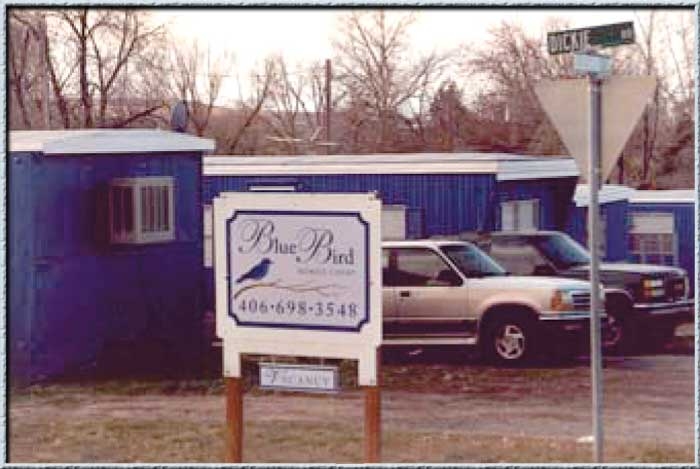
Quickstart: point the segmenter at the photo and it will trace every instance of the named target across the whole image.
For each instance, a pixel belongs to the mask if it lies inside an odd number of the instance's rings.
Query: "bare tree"
[[[233,69],[233,55],[226,51],[212,61],[210,47],[203,51],[195,40],[189,48],[175,47],[173,51],[173,84],[175,95],[185,104],[191,124],[197,136],[203,136],[209,124],[216,102],[219,97],[224,76]]]
[[[506,141],[498,142],[498,145],[518,151],[558,152],[559,144],[552,145],[551,136],[556,134],[546,118],[534,92],[534,86],[541,79],[569,76],[571,72],[571,58],[564,56],[549,56],[540,38],[528,36],[522,28],[516,24],[504,22],[490,31],[490,38],[483,47],[473,50],[469,48],[465,51],[467,67],[465,71],[489,84],[477,99],[480,107],[477,112],[482,115],[489,109],[498,110],[500,115],[492,115],[491,125],[506,127]],[[560,21],[550,20],[550,27],[560,28],[566,25]]]
[[[253,72],[248,88],[251,90],[244,93],[244,88],[239,81],[239,100],[237,114],[238,119],[235,119],[233,124],[226,125],[222,139],[223,141],[221,146],[226,153],[235,154],[239,152],[243,143],[244,138],[257,121],[265,103],[267,102],[272,84],[275,76],[275,60],[268,58],[263,65],[263,74]],[[259,141],[254,145],[248,145],[242,153],[252,153],[251,149],[259,147]]]
[[[448,54],[430,53],[413,60],[409,42],[409,32],[415,18],[413,14],[388,14],[383,10],[369,11],[354,11],[342,17],[339,22],[339,34],[333,42],[336,53],[334,65],[346,108],[352,109],[350,123],[355,127],[353,133],[359,138],[360,127],[367,129],[377,129],[368,142],[372,151],[386,151],[390,149],[392,135],[397,136],[397,123],[405,121],[403,114],[412,112],[408,102],[420,99],[420,91],[425,89],[426,83],[439,83],[439,76]],[[366,115],[357,114],[360,110]]]
[[[164,106],[165,87],[160,86],[158,77],[163,73],[162,50],[165,29],[161,26],[153,25],[148,12],[140,10],[106,10],[84,8],[80,9],[34,10],[11,10],[10,15],[11,22],[27,28],[38,43],[51,85],[53,102],[63,127],[123,127],[153,115]],[[9,47],[14,58],[15,73],[20,73],[23,43],[11,37]],[[39,40],[43,33],[35,20],[41,16],[47,23],[47,41]],[[25,65],[23,73],[31,76],[39,73],[37,69],[29,71]]]

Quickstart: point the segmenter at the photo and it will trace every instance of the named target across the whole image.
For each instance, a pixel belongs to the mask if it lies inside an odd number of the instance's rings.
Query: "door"
[[[466,331],[465,327],[456,324],[466,321],[467,315],[467,291],[460,276],[433,250],[425,248],[392,248],[393,274],[391,280],[396,292],[396,304],[399,321],[403,326],[404,331],[422,335],[431,334],[449,334]]]

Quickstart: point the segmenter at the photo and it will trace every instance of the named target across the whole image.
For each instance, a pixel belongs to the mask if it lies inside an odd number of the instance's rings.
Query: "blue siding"
[[[289,185],[305,192],[360,192],[377,191],[385,204],[398,204],[407,206],[407,238],[418,238],[436,235],[451,235],[466,231],[491,231],[500,228],[500,203],[507,200],[536,198],[540,200],[542,229],[563,229],[566,217],[566,210],[572,197],[577,178],[565,178],[549,180],[527,180],[496,182],[495,176],[490,174],[432,174],[420,175],[384,174],[380,175],[320,175],[254,176],[207,176],[203,178],[203,203],[209,204],[219,193],[229,191],[234,192],[247,191],[251,185]],[[214,286],[212,269],[208,269],[205,277],[206,305],[210,310],[214,310]]]
[[[12,247],[10,265],[10,313],[12,368],[17,377],[32,380],[94,366],[102,352],[115,344],[146,343],[168,349],[175,360],[194,354],[199,339],[202,293],[202,267],[201,160],[198,154],[131,156],[44,156],[18,153],[12,155],[10,170],[10,209],[9,218]],[[173,176],[175,180],[175,222],[176,240],[172,242],[135,246],[114,246],[107,243],[106,187],[113,177]]]
[[[493,225],[497,231],[501,229],[501,217],[500,204],[504,201],[538,199],[540,211],[539,216],[540,224],[539,228],[545,230],[561,230],[565,229],[568,213],[569,203],[573,195],[577,178],[561,178],[557,179],[550,179],[502,181],[497,184],[497,203],[494,212],[494,218]]]
[[[674,217],[674,228],[677,235],[678,249],[678,266],[686,270],[690,280],[691,291],[694,291],[694,286],[696,281],[695,266],[695,257],[696,242],[694,224],[694,203],[631,203],[629,209],[630,214],[637,212],[658,212],[673,213]]]
[[[313,176],[309,175],[287,176],[278,178],[270,177],[217,176],[205,177],[203,187],[203,202],[208,204],[219,192],[232,191],[247,191],[251,185],[282,184],[296,185],[301,192],[362,192],[377,191],[385,204],[397,204],[406,205],[409,210],[409,237],[415,237],[457,233],[467,231],[493,228],[493,220],[490,216],[495,180],[493,175],[478,174],[462,175],[325,175]],[[422,228],[423,232],[417,233]]]
[[[611,262],[623,261],[627,260],[628,205],[627,200],[621,200],[600,205],[600,214],[605,217],[606,223],[606,251],[604,260]],[[570,205],[570,215],[566,225],[565,231],[582,245],[588,247],[588,242],[587,226],[588,224],[588,211],[587,207],[576,207],[572,202]]]

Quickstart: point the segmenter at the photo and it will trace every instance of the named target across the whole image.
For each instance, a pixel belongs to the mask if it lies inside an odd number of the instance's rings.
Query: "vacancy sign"
[[[381,201],[373,194],[224,193],[214,200],[214,219],[217,334],[224,341],[224,376],[240,377],[240,353],[359,359],[359,380],[361,385],[376,385],[376,348],[381,344],[382,322],[381,312],[380,229]],[[295,369],[286,374],[302,373]]]
[[[607,179],[614,168],[620,154],[656,87],[656,78],[648,76],[611,76],[602,81],[601,108],[601,176],[603,181]],[[583,170],[587,168],[590,151],[589,126],[590,103],[587,78],[565,80],[545,80],[535,85],[535,91],[546,113],[558,132],[563,142],[576,161],[581,173],[582,182],[586,180],[587,174]]]

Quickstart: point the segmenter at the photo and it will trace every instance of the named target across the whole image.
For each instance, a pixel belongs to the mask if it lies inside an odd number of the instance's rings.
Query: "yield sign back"
[[[623,148],[641,115],[656,86],[656,78],[648,76],[633,77],[625,76],[614,76],[605,79],[602,84],[601,109],[601,174],[603,182],[609,177]],[[583,181],[587,179],[587,172],[589,153],[589,123],[590,103],[587,78],[569,80],[543,81],[535,86],[535,91],[546,113],[554,125],[567,148],[576,161]]]

